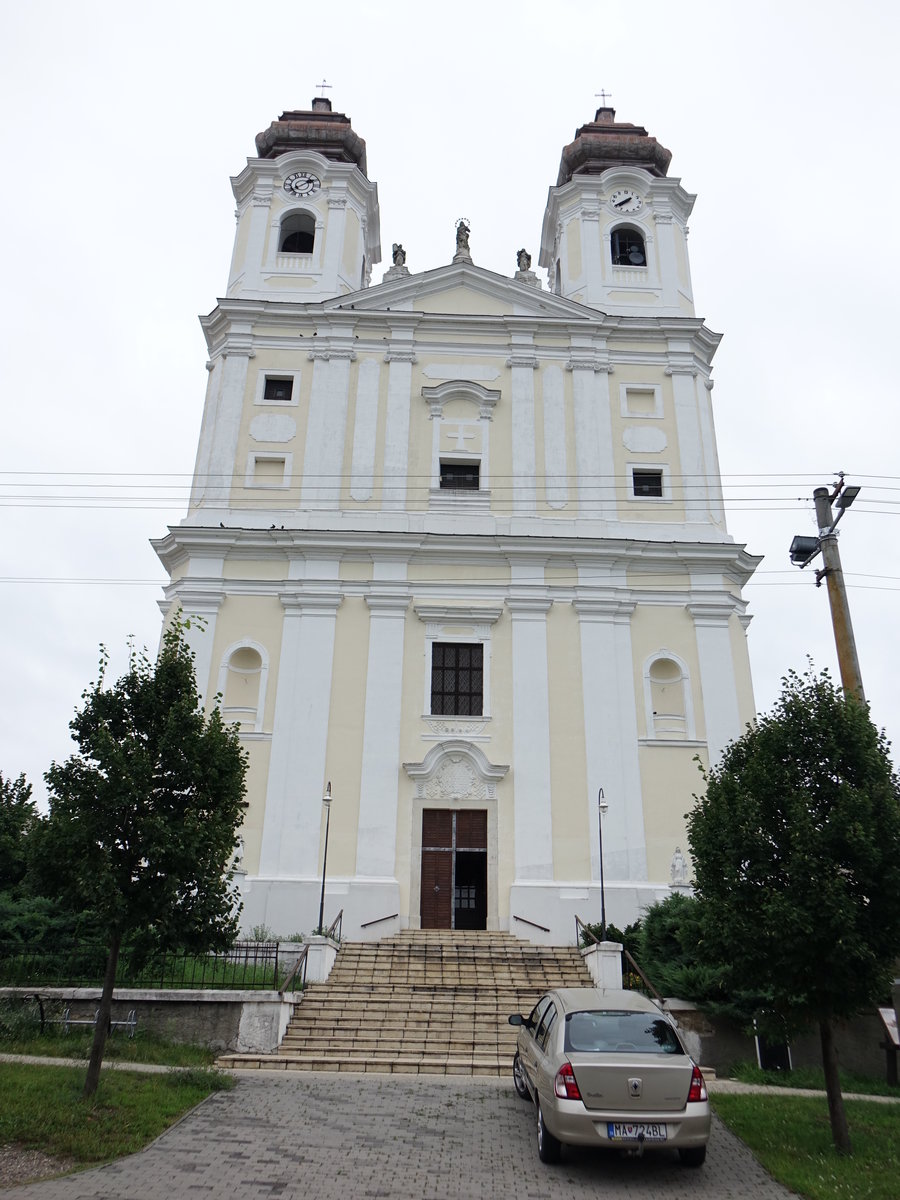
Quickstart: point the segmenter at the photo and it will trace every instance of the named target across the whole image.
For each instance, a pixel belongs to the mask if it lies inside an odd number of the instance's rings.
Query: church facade
[[[601,865],[608,920],[622,926],[690,877],[684,818],[701,783],[695,759],[710,764],[754,715],[742,588],[758,563],[727,532],[713,424],[711,364],[719,339],[693,311],[686,224],[695,198],[667,173],[670,155],[653,137],[604,108],[565,147],[544,215],[539,258],[550,285],[541,284],[524,249],[508,278],[475,265],[462,221],[447,265],[411,274],[398,244],[380,284],[371,275],[381,258],[377,186],[369,180],[364,142],[325,99],[285,113],[257,138],[257,154],[233,180],[237,226],[227,293],[202,323],[209,349],[207,392],[189,512],[155,547],[170,577],[162,611],[204,618],[189,629],[201,694],[237,723],[251,763],[240,859],[245,928],[264,923],[284,936],[317,925],[326,832],[323,792],[330,783],[325,925],[342,909],[344,936],[374,939],[406,927],[506,929],[535,941],[570,942],[575,918],[599,920]]]

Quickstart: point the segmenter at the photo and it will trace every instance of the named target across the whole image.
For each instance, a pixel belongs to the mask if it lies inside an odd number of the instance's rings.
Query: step
[[[555,986],[589,986],[590,978],[578,951],[572,947],[542,947],[527,943],[506,932],[404,931],[375,943],[342,943],[328,981],[306,987],[276,1055],[225,1055],[219,1063],[251,1069],[357,1071],[389,1073],[506,1075],[511,1068],[516,1033],[506,1020],[511,1013],[528,1012],[543,991]]]

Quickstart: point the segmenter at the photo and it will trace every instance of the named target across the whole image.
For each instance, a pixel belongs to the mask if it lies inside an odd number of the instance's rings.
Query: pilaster
[[[394,878],[395,873],[398,790],[400,763],[399,741],[402,704],[402,675],[405,623],[409,600],[408,592],[384,590],[366,596],[370,620],[358,833],[356,870],[358,876]]]
[[[370,500],[373,494],[378,413],[380,366],[379,361],[368,359],[360,364],[358,375],[355,410],[350,491],[351,499],[362,502]]]
[[[323,590],[318,592],[288,592],[281,594],[284,618],[259,872],[262,877],[315,877],[318,872],[319,839],[310,833],[319,828],[326,764],[326,749],[331,695],[336,617],[342,598],[338,591]]]
[[[737,698],[737,685],[729,626],[731,616],[738,611],[738,602],[726,594],[691,600],[686,606],[693,619],[699,660],[704,714],[710,767],[715,765],[729,741],[740,737],[742,730]]]
[[[350,362],[353,351],[345,346],[329,344],[325,344],[308,355],[314,362],[307,436],[304,458],[301,509],[339,509],[340,503],[348,409]]]
[[[512,619],[512,649],[513,739],[515,770],[514,791],[515,880],[544,880],[553,879],[549,691],[546,619],[552,600],[540,597],[520,597],[508,596],[505,603]]]
[[[534,373],[537,366],[533,334],[515,332],[512,336],[508,365],[511,371],[511,404],[513,489],[512,504],[514,512],[534,513],[536,505],[535,412]]]
[[[597,804],[599,788],[603,788],[609,807],[603,823],[604,874],[611,880],[647,880],[646,852],[639,759],[634,670],[630,623],[635,604],[609,596],[592,595],[580,590],[573,603],[580,623],[584,712],[584,730],[587,767],[587,798],[591,844],[592,878],[599,879],[599,834]]]

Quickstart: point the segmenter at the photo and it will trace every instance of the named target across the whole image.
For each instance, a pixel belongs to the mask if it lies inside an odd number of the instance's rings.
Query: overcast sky
[[[900,223],[896,217],[898,5],[885,2],[609,2],[240,4],[228,0],[137,3],[34,1],[4,7],[0,37],[0,132],[6,179],[0,197],[3,250],[0,460],[0,652],[7,679],[0,735],[0,774],[24,772],[42,797],[42,772],[71,751],[68,723],[105,642],[120,674],[128,635],[156,648],[163,572],[148,542],[184,515],[206,386],[205,344],[197,319],[224,292],[235,226],[229,180],[254,152],[254,136],[287,108],[308,108],[318,81],[367,143],[369,176],[379,184],[383,257],[372,282],[388,268],[392,241],[403,241],[413,273],[450,262],[456,218],[468,217],[475,264],[512,276],[521,245],[537,256],[547,188],[555,183],[561,148],[592,115],[605,88],[620,119],[643,125],[674,154],[669,173],[698,195],[689,228],[696,310],[724,339],[714,362],[714,402],[731,535],[765,559],[747,593],[754,618],[748,634],[758,711],[770,708],[788,668],[803,669],[807,657],[838,674],[826,590],[788,563],[792,535],[815,533],[811,491],[841,470],[864,490],[841,524],[841,546],[865,687],[875,722],[899,738],[898,654],[900,467],[896,342]]]

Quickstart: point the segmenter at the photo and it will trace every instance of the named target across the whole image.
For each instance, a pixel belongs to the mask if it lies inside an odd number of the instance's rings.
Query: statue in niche
[[[394,243],[392,247],[392,261],[394,266],[404,266],[406,262],[406,252],[401,243]]]
[[[519,271],[528,271],[531,269],[532,257],[524,248],[517,251],[517,265]]]
[[[671,862],[670,871],[671,885],[677,887],[683,887],[688,886],[688,866],[686,858],[679,846],[677,846]]]
[[[456,224],[456,241],[457,253],[467,254],[470,252],[469,241],[470,226],[464,218],[460,218]]]

